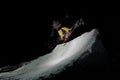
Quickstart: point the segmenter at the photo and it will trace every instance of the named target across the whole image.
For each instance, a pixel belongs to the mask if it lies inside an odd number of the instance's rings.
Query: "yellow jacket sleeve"
[[[58,33],[62,41],[64,36],[62,29],[63,30],[67,32],[69,32],[71,29],[72,28],[62,27],[59,31],[58,29]]]

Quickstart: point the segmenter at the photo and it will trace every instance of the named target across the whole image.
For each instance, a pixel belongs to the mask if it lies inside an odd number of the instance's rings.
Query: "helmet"
[[[58,29],[62,26],[61,25],[59,21],[53,21],[53,25],[52,25],[54,29]]]

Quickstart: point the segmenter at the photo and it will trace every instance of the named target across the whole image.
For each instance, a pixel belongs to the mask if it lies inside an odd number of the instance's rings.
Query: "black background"
[[[75,17],[83,17],[87,22],[87,24],[91,29],[95,27],[96,28],[98,28],[101,35],[101,40],[102,38],[103,43],[108,51],[109,51],[109,55],[108,55],[111,61],[110,63],[112,64],[109,66],[113,68],[109,69],[117,72],[117,71],[119,67],[119,49],[118,45],[119,41],[119,24],[120,18],[118,14],[117,16],[118,11],[117,9],[105,8],[92,8],[83,6],[75,5],[64,5],[66,6],[56,4],[56,5],[50,4],[52,5],[42,5],[44,6],[36,5],[34,4],[33,6],[32,4],[28,6],[16,5],[12,6],[11,4],[9,7],[3,7],[2,22],[3,25],[1,25],[1,39],[0,66],[10,65],[14,65],[19,63],[32,60],[42,55],[44,55],[43,43],[50,39],[49,38],[51,31],[52,20],[62,18],[67,14],[70,16]]]

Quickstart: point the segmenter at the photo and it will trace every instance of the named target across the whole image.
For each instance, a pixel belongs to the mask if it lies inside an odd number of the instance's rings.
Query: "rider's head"
[[[60,22],[58,21],[53,21],[53,24],[52,25],[54,29],[58,30],[61,26]]]

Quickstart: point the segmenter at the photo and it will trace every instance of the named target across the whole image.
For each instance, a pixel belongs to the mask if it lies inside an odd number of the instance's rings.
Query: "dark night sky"
[[[9,64],[10,65],[17,64],[22,62],[31,60],[36,58],[44,54],[40,52],[42,52],[43,48],[43,43],[45,43],[49,38],[49,36],[51,32],[51,28],[52,20],[62,18],[67,14],[72,17],[75,18],[83,17],[86,21],[90,28],[90,29],[94,28],[98,28],[100,32],[103,43],[108,51],[110,52],[109,57],[112,61],[113,63],[117,65],[118,63],[119,54],[118,49],[118,39],[119,35],[118,32],[119,21],[120,17],[115,14],[111,15],[108,15],[112,12],[115,12],[114,8],[113,11],[111,10],[106,11],[106,9],[96,8],[98,9],[88,8],[79,8],[78,6],[70,7],[65,7],[67,8],[61,7],[44,7],[44,8],[37,6],[33,6],[35,7],[26,7],[20,8],[22,7],[11,8],[7,8],[3,14],[4,15],[3,22],[4,26],[3,29],[1,45],[2,46],[0,54],[1,54],[0,59],[0,64],[1,66]]]

